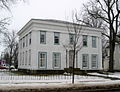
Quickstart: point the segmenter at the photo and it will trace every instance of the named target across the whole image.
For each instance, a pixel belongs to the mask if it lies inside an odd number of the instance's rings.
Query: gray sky
[[[1,15],[5,16],[3,17],[7,17],[11,16],[11,26],[10,24],[9,29],[19,31],[31,18],[44,19],[52,19],[65,20],[69,20],[71,15],[72,15],[72,11],[73,11],[77,10],[78,12],[83,9],[82,8],[83,3],[85,3],[89,0],[25,0],[29,2],[23,3],[21,2],[15,5],[11,6],[11,14],[9,11],[9,13],[4,10]],[[0,52],[3,51],[3,47],[0,47]]]
[[[19,30],[32,18],[48,19],[53,19],[64,20],[68,20],[67,18],[71,19],[69,18],[71,17],[67,17],[72,15],[72,11],[75,10],[80,11],[81,7],[82,9],[82,4],[86,2],[87,1],[89,0],[29,0],[29,2],[25,3],[21,3],[16,5],[13,7],[12,8],[12,16],[13,14],[12,20],[12,24],[10,28],[12,29]]]

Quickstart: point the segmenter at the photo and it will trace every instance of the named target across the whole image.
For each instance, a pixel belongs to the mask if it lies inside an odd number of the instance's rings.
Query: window
[[[19,40],[20,45],[19,46],[21,50],[22,48],[22,39]]]
[[[75,37],[74,39],[75,35],[73,34],[69,34],[70,44],[74,44],[74,41]]]
[[[40,31],[40,43],[44,43],[45,45],[46,41],[46,32],[44,31]]]
[[[82,67],[84,68],[88,68],[88,64],[89,60],[88,54],[83,54],[82,57]]]
[[[97,68],[97,54],[92,54],[92,58],[91,56],[92,62],[91,60],[92,64],[92,68]]]
[[[83,35],[83,46],[86,47],[87,47],[87,35]]]
[[[19,63],[21,66],[22,58],[22,53],[20,53],[20,63]]]
[[[59,53],[53,53],[53,68],[60,68],[60,63],[61,65],[60,61],[61,63],[61,54]]]
[[[25,38],[23,36],[23,49],[25,46]]]
[[[22,65],[24,65],[24,51],[23,54],[23,60]]]
[[[96,48],[96,36],[92,36],[92,47],[95,48]]]
[[[54,44],[59,44],[60,33],[58,32],[54,32]]]
[[[47,53],[43,52],[40,52],[39,55],[39,68],[45,68],[46,66],[47,57]]]
[[[31,31],[29,34],[29,45],[31,45]]]
[[[29,65],[31,65],[31,50],[29,50]]]
[[[26,48],[28,45],[28,35],[26,35]]]
[[[27,52],[26,50],[25,59],[25,65],[27,65]]]

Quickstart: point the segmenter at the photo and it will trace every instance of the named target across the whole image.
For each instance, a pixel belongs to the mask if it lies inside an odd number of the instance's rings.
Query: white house
[[[66,23],[70,23],[69,22],[62,21],[58,20],[40,19],[32,19],[18,32],[19,38],[19,52],[18,65],[18,69],[35,70],[64,70],[64,68],[68,68],[72,66],[71,53],[71,49],[69,48],[67,52],[64,46],[64,45],[69,44],[72,39],[73,39],[71,34],[69,34],[68,29]],[[76,63],[75,64],[75,68],[79,68],[82,70],[102,70],[102,54],[101,35],[101,29],[93,28],[85,26],[82,26],[81,34],[82,32],[82,34],[79,41],[83,43],[83,45],[82,49],[78,52],[77,57]],[[73,25],[72,24],[72,23],[69,24]],[[72,26],[71,29],[73,29]]]

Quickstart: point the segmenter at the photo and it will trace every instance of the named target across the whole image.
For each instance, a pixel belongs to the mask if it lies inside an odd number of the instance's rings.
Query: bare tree
[[[10,6],[13,4],[15,4],[19,2],[20,1],[26,1],[24,0],[0,0],[0,8],[2,9],[6,9],[10,11]]]
[[[91,12],[95,13],[95,14],[99,12],[100,11],[101,12],[103,11],[98,8],[94,7],[94,4],[96,3],[92,2],[88,2],[87,4],[83,6],[83,9],[81,13],[80,11],[81,14],[76,13],[75,17],[76,15],[76,20],[82,23],[87,26],[98,28],[102,28],[103,29],[102,34],[102,59],[103,63],[106,56],[106,48],[108,44],[108,37],[106,37],[106,34],[108,36],[108,30],[107,32],[108,26],[105,22],[106,21],[97,18],[89,14],[89,12],[88,12],[86,7],[91,6]],[[101,14],[102,16],[102,13]]]
[[[70,51],[72,52],[72,57],[71,55],[72,59],[71,57],[72,61],[72,82],[74,85],[74,75],[75,63],[77,63],[77,55],[80,50],[81,50],[82,46],[82,41],[81,43],[80,38],[82,34],[81,35],[82,31],[81,33],[82,27],[77,20],[74,19],[76,18],[72,18],[72,23],[68,22],[66,22],[67,29],[68,29],[69,36],[70,40],[69,38],[70,42],[67,44],[63,45],[67,52]]]
[[[0,0],[0,11],[1,9],[0,15],[3,9],[5,9],[7,11],[12,12],[10,10],[10,6],[14,4],[21,2],[19,1],[24,1],[25,2],[27,0]],[[3,16],[1,17],[0,18],[0,34],[1,36],[3,32],[7,30],[8,24],[9,26],[10,17],[5,18],[7,17],[4,18]],[[3,17],[3,18],[2,19],[2,17]]]
[[[109,63],[109,71],[113,72],[114,60],[114,53],[115,45],[116,37],[118,33],[118,29],[120,21],[120,0],[93,0],[95,1],[91,1],[90,4],[91,5],[84,5],[84,6],[86,9],[88,14],[93,17],[99,20],[100,20],[104,21],[107,25],[108,27],[109,35],[107,34],[103,34],[106,35],[109,39],[110,54]],[[93,12],[92,8],[96,8],[98,10],[97,12]]]
[[[17,59],[18,51],[18,45],[17,36],[15,32],[15,31],[10,32],[12,33],[8,32],[4,32],[4,36],[3,43],[6,48],[7,48],[6,51],[7,55],[9,55],[9,59],[8,64],[9,62],[9,68],[12,64],[13,59],[14,61],[18,61],[15,59]]]

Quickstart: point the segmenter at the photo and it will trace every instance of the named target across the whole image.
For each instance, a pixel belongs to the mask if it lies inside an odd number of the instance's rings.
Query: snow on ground
[[[111,73],[107,72],[102,74],[100,73],[87,73],[91,75],[96,75],[106,77],[116,78],[120,78],[120,72]]]
[[[25,75],[18,75],[5,71],[0,71],[0,84],[1,88],[3,86],[27,86],[25,85],[29,86],[33,86],[46,85],[54,85],[67,84],[71,84],[72,80],[72,76],[68,75],[57,75],[41,76]],[[75,83],[78,84],[82,85],[91,84],[89,85],[94,84],[94,85],[99,84],[107,84],[114,83],[112,84],[116,83],[120,83],[120,80],[116,80],[106,79],[102,77],[93,76],[89,76],[75,75]],[[91,75],[95,75],[106,76],[120,78],[120,73],[118,72],[114,73],[109,73],[108,75],[104,74],[94,73],[88,73]]]

